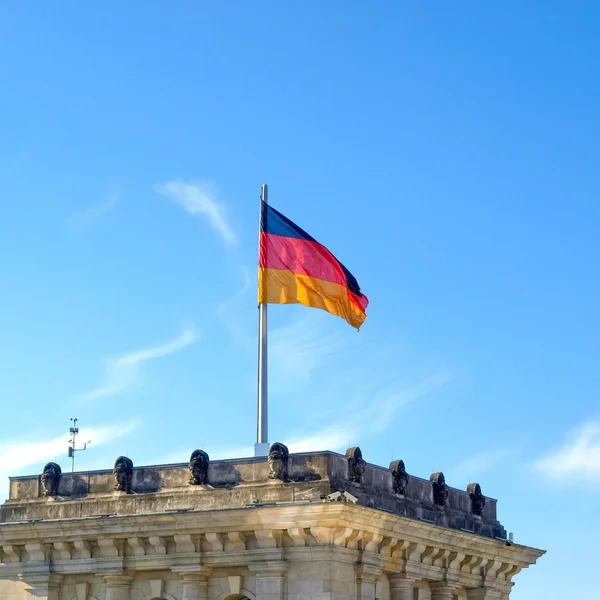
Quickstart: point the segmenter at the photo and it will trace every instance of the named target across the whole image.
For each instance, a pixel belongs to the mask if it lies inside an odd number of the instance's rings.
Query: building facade
[[[125,456],[118,459],[113,470],[62,474],[59,466],[49,462],[42,475],[10,478],[10,498],[2,505],[0,520],[0,600],[301,600],[508,600],[515,575],[535,562],[544,552],[511,542],[496,516],[496,500],[484,497],[477,483],[464,492],[448,487],[441,472],[426,480],[407,474],[402,461],[394,461],[388,469],[365,463],[359,448],[350,449],[345,456],[328,452],[289,455],[283,444],[273,444],[268,458],[211,461],[203,451],[194,451],[189,464],[136,467]]]

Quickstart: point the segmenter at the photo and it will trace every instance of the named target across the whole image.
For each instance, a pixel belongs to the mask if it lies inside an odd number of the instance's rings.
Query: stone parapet
[[[285,446],[279,444],[277,457],[210,461],[204,452],[198,467],[198,455],[193,453],[194,465],[182,464],[134,467],[123,483],[112,470],[60,474],[53,487],[41,476],[14,477],[10,479],[10,498],[1,506],[0,523],[6,524],[26,521],[101,518],[130,515],[182,513],[274,505],[279,506],[302,503],[330,503],[329,495],[340,492],[333,502],[349,501],[397,516],[494,539],[506,539],[506,532],[496,518],[496,499],[479,497],[475,503],[473,491],[462,491],[446,486],[442,473],[435,473],[429,481],[398,470],[400,461],[394,461],[389,469],[363,462],[359,448],[350,449],[346,456],[331,452],[304,453],[287,455]],[[226,544],[242,546],[243,540],[228,540]],[[295,539],[302,540],[304,534],[297,528]]]

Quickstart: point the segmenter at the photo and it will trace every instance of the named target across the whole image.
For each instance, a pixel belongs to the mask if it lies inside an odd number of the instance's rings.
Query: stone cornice
[[[344,503],[313,503],[270,507],[177,513],[115,516],[107,518],[63,520],[6,524],[0,527],[0,544],[4,565],[0,565],[0,578],[21,574],[68,573],[100,573],[117,577],[127,572],[169,569],[178,572],[236,566],[259,570],[266,564],[279,568],[287,561],[318,560],[317,556],[362,566],[356,572],[366,579],[380,572],[401,573],[414,580],[425,579],[442,583],[450,587],[477,587],[483,585],[503,591],[509,589],[514,575],[536,561],[543,551],[444,528],[360,506]]]
[[[511,560],[524,567],[532,563],[545,552],[537,549],[449,529],[365,507],[343,503],[311,503],[307,504],[289,504],[272,507],[229,509],[206,511],[199,510],[176,513],[153,513],[134,515],[115,515],[92,518],[53,520],[35,522],[5,523],[0,525],[0,546],[9,548],[16,544],[25,544],[31,540],[49,543],[86,538],[111,537],[122,539],[132,536],[141,537],[140,532],[147,538],[163,536],[164,532],[172,529],[171,534],[199,534],[208,532],[225,533],[229,532],[299,530],[317,526],[336,529],[343,520],[351,530],[377,534],[387,538],[396,537],[430,545],[439,545],[452,551],[472,554],[471,548],[475,547],[483,554],[497,555],[499,559]]]

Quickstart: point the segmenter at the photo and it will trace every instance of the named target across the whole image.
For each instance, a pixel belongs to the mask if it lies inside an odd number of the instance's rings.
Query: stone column
[[[394,574],[396,575],[389,575],[388,577],[390,588],[390,600],[413,600],[413,580],[409,579],[402,575]]]
[[[502,593],[498,591],[489,588],[483,587],[479,588],[467,589],[467,596],[468,600],[502,600],[503,598]]]
[[[256,582],[256,596],[257,600],[284,600],[285,586],[285,573],[287,569],[286,563],[281,561],[268,561],[249,565],[249,570],[254,574]]]
[[[110,575],[104,577],[106,593],[106,600],[130,600],[131,583],[132,577],[121,575]]]
[[[367,564],[361,564],[356,567],[357,600],[375,600],[376,587],[381,575],[381,569],[375,566]]]
[[[59,600],[63,575],[52,573],[42,575],[29,577],[29,576],[24,577],[23,580],[28,586],[27,590],[29,598],[37,600]]]
[[[448,586],[443,584],[435,584],[431,586],[431,596],[432,600],[453,600],[454,594],[454,588]]]

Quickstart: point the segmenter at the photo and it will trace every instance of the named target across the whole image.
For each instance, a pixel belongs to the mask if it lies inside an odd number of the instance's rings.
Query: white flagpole
[[[257,423],[257,442],[255,445],[255,457],[264,456],[268,455],[269,448],[268,437],[268,366],[267,343],[267,303],[260,303],[258,306],[259,315],[258,348],[258,390]],[[261,189],[261,217],[262,215],[262,202],[268,203],[268,187],[265,183]]]

